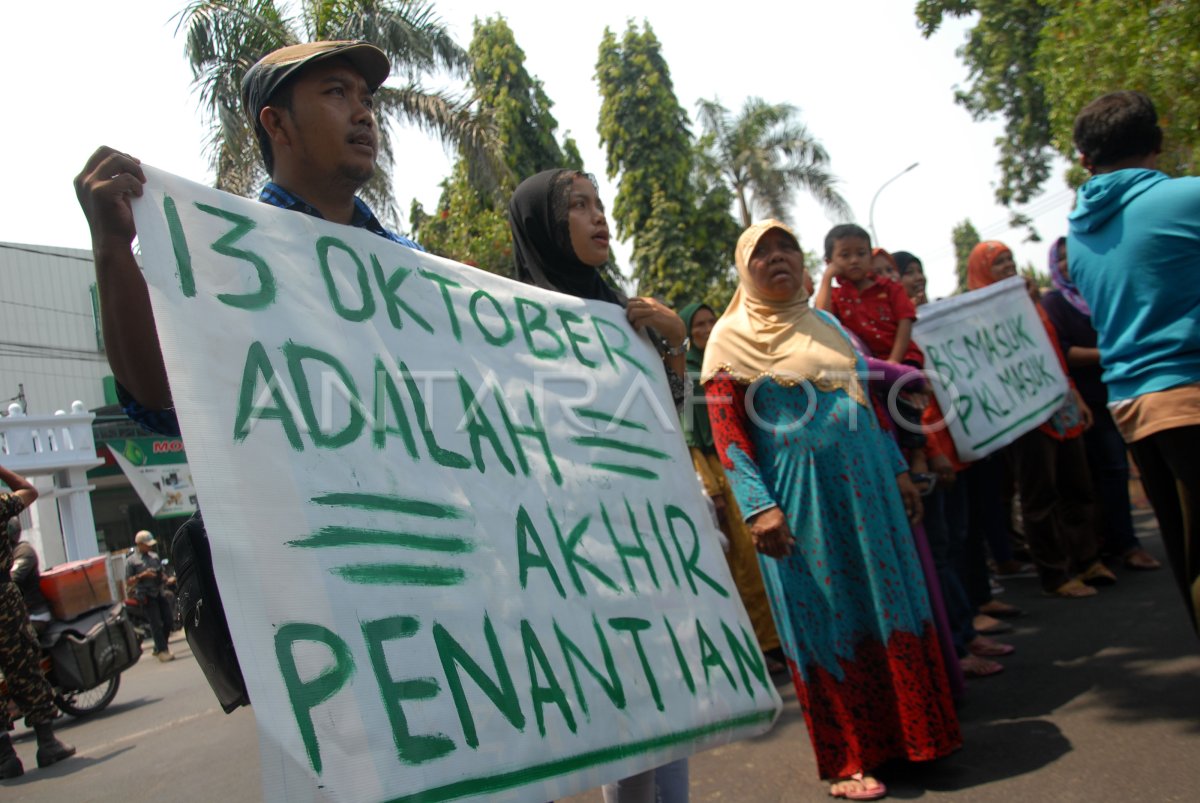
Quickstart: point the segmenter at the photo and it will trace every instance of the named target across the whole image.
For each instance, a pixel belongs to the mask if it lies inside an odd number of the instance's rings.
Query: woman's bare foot
[[[1155,570],[1160,569],[1162,564],[1154,557],[1143,548],[1138,547],[1124,554],[1122,559],[1126,568],[1137,570]]]
[[[1097,590],[1093,587],[1086,584],[1077,578],[1068,581],[1052,591],[1044,592],[1048,596],[1067,599],[1074,599],[1090,597],[1098,594]]]
[[[968,655],[960,660],[960,666],[964,675],[969,678],[982,678],[991,676],[1004,671],[1004,666],[995,661],[975,655]]]
[[[993,617],[982,613],[975,616],[973,619],[972,625],[975,631],[980,634],[991,635],[1010,632],[1014,629],[1012,626]]]
[[[978,613],[1000,618],[1017,618],[1025,615],[1024,611],[1016,606],[993,599],[978,608]]]
[[[1000,642],[982,635],[978,635],[966,645],[968,651],[975,656],[994,657],[999,657],[1009,655],[1015,652],[1015,647],[1009,644]]]

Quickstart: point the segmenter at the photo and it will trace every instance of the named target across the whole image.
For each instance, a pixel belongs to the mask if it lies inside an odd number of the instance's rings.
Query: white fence
[[[43,561],[48,566],[65,560],[76,560],[98,555],[98,548],[89,494],[93,487],[87,484],[85,471],[104,462],[96,454],[92,425],[95,416],[86,410],[82,402],[77,401],[72,404],[70,413],[60,411],[52,416],[26,416],[17,404],[10,405],[7,416],[0,417],[0,463],[16,473],[33,478],[48,476],[52,482],[51,489],[43,482],[36,482],[41,496],[31,512],[34,529],[38,532]]]

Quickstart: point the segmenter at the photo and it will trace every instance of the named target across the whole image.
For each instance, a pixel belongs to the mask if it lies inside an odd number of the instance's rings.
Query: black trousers
[[[1193,628],[1200,635],[1200,520],[1200,424],[1166,430],[1129,444],[1141,473],[1142,482],[1158,520],[1166,551],[1175,580],[1183,595]]]
[[[1091,480],[1082,437],[1059,441],[1038,430],[1032,430],[1007,447],[1018,487],[1022,516],[1029,550],[1036,566],[1043,589],[1053,591],[1087,568],[1098,559],[1099,545],[1094,526],[1094,509]]]
[[[154,644],[154,654],[168,651],[168,638],[173,618],[173,613],[170,605],[162,595],[142,597],[138,600],[149,622]]]

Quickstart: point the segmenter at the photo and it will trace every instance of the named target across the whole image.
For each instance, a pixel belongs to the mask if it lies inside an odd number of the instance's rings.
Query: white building
[[[79,399],[90,410],[106,405],[105,384],[111,373],[103,349],[91,251],[0,242],[0,390],[1,410],[6,409],[9,401],[19,401],[28,415],[50,415]]]
[[[116,406],[115,386],[104,350],[92,254],[87,250],[0,242],[0,417],[0,432],[22,432],[30,421],[53,430],[55,411],[70,411],[75,400],[82,402],[82,410],[95,413],[95,453],[105,464],[87,471],[85,487],[90,491],[90,509],[95,528],[91,545],[72,544],[74,522],[87,520],[77,509],[79,479],[68,493],[54,491],[71,485],[65,474],[32,472],[44,499],[23,520],[45,566],[53,565],[80,552],[120,551],[131,545],[136,530],[147,529],[167,541],[180,522],[177,517],[188,513],[190,479],[179,440],[156,437],[128,421]],[[120,452],[127,469],[137,475],[141,494],[167,493],[182,502],[165,510],[159,502],[153,516],[113,457],[108,444]],[[28,421],[19,421],[4,414],[12,403],[20,404]],[[6,441],[0,439],[0,462],[9,460]],[[13,458],[13,469],[21,473],[19,458]],[[25,445],[25,434],[13,441]]]

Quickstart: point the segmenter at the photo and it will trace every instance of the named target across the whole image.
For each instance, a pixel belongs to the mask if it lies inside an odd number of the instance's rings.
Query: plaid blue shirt
[[[396,234],[385,229],[363,200],[355,196],[355,209],[350,225],[355,227],[362,228],[387,239],[413,249],[423,251],[422,247],[413,240]],[[287,210],[300,212],[318,218],[323,218],[320,212],[302,199],[273,182],[268,182],[262,190],[259,197],[259,201]]]
[[[117,386],[118,400],[127,416],[146,429],[164,435],[178,437],[180,433],[178,422],[174,409],[154,410],[143,407],[118,381]],[[393,233],[384,227],[362,199],[356,196],[354,213],[350,225],[363,229],[396,243],[420,251],[425,250],[413,240]],[[299,212],[324,219],[318,210],[299,197],[273,182],[268,182],[261,191],[259,201],[287,210]]]

